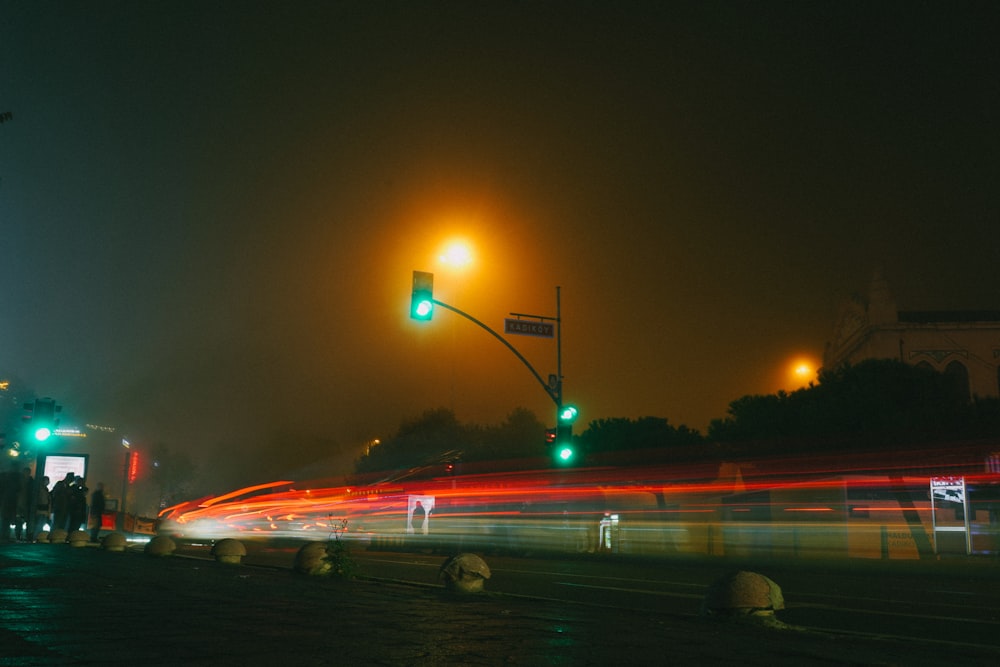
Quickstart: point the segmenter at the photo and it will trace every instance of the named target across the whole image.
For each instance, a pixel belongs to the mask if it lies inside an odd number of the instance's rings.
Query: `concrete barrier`
[[[461,553],[446,560],[441,567],[439,574],[440,578],[444,580],[445,586],[449,591],[466,594],[483,592],[484,582],[492,576],[489,568],[483,559],[477,555],[468,553]]]
[[[217,562],[228,564],[240,564],[243,558],[246,554],[246,549],[242,542],[231,538],[226,538],[219,541],[213,545],[211,552]]]
[[[127,545],[127,540],[122,533],[113,532],[104,536],[101,540],[101,548],[106,551],[113,552],[124,552]]]
[[[168,536],[161,535],[153,538],[148,542],[144,548],[144,554],[155,557],[162,557],[171,556],[174,552],[176,548],[175,542]]]
[[[297,552],[294,564],[295,571],[302,574],[317,576],[329,575],[333,566],[328,556],[328,542],[313,541],[305,544]]]
[[[74,530],[69,533],[67,540],[72,547],[86,547],[90,540],[90,536],[88,532],[81,530]]]
[[[784,601],[780,586],[765,576],[754,572],[738,571],[719,579],[710,586],[703,603],[702,613],[710,615],[749,616],[773,616],[775,611],[784,609]]]

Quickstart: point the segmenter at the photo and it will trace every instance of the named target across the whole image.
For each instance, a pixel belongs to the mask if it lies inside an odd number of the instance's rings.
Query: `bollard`
[[[75,530],[70,532],[67,539],[71,547],[86,547],[90,539],[89,533],[82,530]]]
[[[484,559],[474,554],[462,553],[448,559],[442,564],[439,575],[444,581],[446,589],[452,592],[467,594],[483,592],[484,581],[492,575]]]
[[[127,541],[123,533],[113,532],[104,536],[101,540],[101,548],[106,551],[113,552],[124,552],[127,545]]]
[[[226,538],[217,542],[212,548],[211,552],[217,562],[228,564],[240,564],[242,559],[246,554],[245,546],[240,541],[230,538]]]
[[[49,531],[41,530],[35,537],[35,543],[49,543]]]
[[[164,535],[160,535],[151,539],[144,548],[144,554],[155,557],[162,557],[171,556],[176,549],[176,545],[172,539]]]
[[[722,578],[711,585],[703,602],[702,613],[709,615],[750,616],[773,616],[775,611],[784,609],[784,601],[780,587],[764,575],[746,571],[739,571]]]
[[[328,543],[315,541],[307,543],[300,548],[296,555],[294,566],[295,571],[302,574],[315,575],[326,575],[330,574],[332,567],[328,554]]]
[[[60,529],[58,528],[50,531],[48,541],[53,544],[57,544],[66,543],[68,536],[68,532],[64,529]]]

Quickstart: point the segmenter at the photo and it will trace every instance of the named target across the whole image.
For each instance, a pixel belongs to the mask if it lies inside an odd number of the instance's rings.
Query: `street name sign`
[[[511,334],[524,335],[547,338],[554,338],[554,323],[509,318],[505,318],[504,323],[504,330],[505,334]]]

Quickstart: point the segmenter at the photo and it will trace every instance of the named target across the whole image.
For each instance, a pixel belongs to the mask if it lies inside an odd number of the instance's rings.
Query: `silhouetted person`
[[[25,531],[28,530],[30,507],[31,494],[33,490],[34,481],[31,475],[31,469],[28,467],[24,467],[21,472],[16,504],[15,523],[15,537],[17,541],[22,541]]]
[[[21,481],[20,474],[17,468],[17,463],[12,461],[8,470],[0,474],[0,523],[0,541],[6,542],[10,541],[10,527],[16,516],[17,502]]]
[[[85,485],[83,478],[76,476],[74,483],[70,486],[69,507],[69,525],[67,529],[70,532],[86,528],[87,514],[87,495],[88,489]]]
[[[51,493],[48,487],[50,480],[49,476],[43,476],[37,485],[37,493],[35,515],[32,538],[40,531],[45,530],[46,524],[51,525]]]
[[[91,530],[90,536],[90,542],[97,542],[103,519],[105,508],[104,486],[102,482],[98,482],[94,491],[91,495],[90,510],[90,516],[93,523]]]
[[[51,494],[51,502],[53,514],[53,519],[52,530],[60,529],[66,530],[68,525],[70,502],[71,488],[74,478],[74,473],[69,472],[63,480],[58,481],[53,488]]]

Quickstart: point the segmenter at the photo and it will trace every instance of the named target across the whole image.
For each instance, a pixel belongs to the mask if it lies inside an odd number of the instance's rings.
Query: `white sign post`
[[[938,551],[938,532],[965,532],[966,556],[972,553],[971,544],[970,514],[964,477],[953,477],[930,477],[930,487],[934,549],[936,555]],[[944,503],[948,503],[961,505],[964,519],[963,525],[938,525],[937,510]]]

